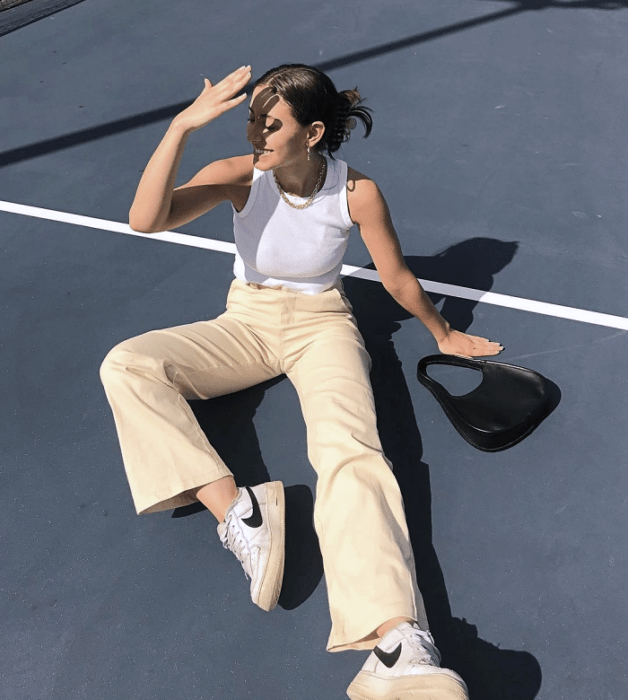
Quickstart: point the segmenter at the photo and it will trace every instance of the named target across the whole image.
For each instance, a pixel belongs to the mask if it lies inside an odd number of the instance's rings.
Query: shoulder
[[[383,209],[386,209],[386,202],[378,186],[374,180],[350,167],[348,167],[347,178],[347,197],[351,218],[355,223],[359,225],[366,219],[371,217]]]

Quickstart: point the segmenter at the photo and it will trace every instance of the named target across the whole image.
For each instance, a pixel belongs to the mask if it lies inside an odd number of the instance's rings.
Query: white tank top
[[[255,169],[248,201],[241,212],[234,211],[233,217],[236,252],[234,274],[237,279],[267,286],[280,286],[308,294],[317,294],[333,287],[338,283],[343,257],[348,243],[349,231],[353,225],[348,209],[346,188],[347,176],[347,164],[343,161],[327,159],[327,172],[325,182],[309,207],[299,210],[290,207],[281,197],[272,172]],[[286,195],[295,204],[303,203],[307,199]]]

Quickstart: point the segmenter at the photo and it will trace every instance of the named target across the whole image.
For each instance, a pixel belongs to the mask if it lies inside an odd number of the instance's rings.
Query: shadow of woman
[[[282,376],[245,390],[206,401],[190,401],[191,408],[209,441],[232,471],[239,486],[251,486],[272,480],[262,456],[253,418],[267,390],[283,380]],[[313,527],[313,493],[307,485],[298,484],[285,487],[286,525],[285,558],[284,578],[279,604],[282,608],[291,610],[302,604],[314,591],[323,577],[323,564],[317,537]],[[196,503],[189,506],[178,508],[172,514],[173,518],[185,517],[206,509],[202,504]]]
[[[456,670],[467,682],[472,700],[533,700],[541,685],[541,669],[535,658],[527,652],[502,650],[479,638],[473,625],[452,616],[443,574],[432,541],[431,494],[429,466],[422,460],[423,448],[407,383],[391,337],[400,327],[399,321],[411,317],[387,293],[381,285],[347,276],[344,286],[373,362],[371,376],[378,419],[378,427],[384,451],[391,462],[402,492],[408,525],[417,566],[417,578],[424,600],[432,631],[443,656],[443,665]],[[417,277],[487,289],[492,285],[493,275],[512,260],[517,244],[488,239],[469,239],[433,257],[408,258],[407,262]],[[466,331],[472,320],[473,303],[447,298],[444,305],[444,315],[454,327]]]

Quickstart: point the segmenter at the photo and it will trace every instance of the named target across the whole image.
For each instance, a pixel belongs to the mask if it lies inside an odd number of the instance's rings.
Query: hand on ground
[[[474,357],[493,356],[499,354],[503,349],[500,343],[489,341],[488,339],[470,335],[452,329],[447,336],[443,340],[438,343],[439,350],[444,354],[454,355],[461,357]]]

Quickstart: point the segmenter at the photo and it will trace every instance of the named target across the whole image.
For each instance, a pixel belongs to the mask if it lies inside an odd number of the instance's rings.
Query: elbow
[[[387,278],[383,278],[382,283],[387,292],[395,299],[405,296],[410,289],[410,293],[416,292],[416,286],[418,286],[418,280],[411,274],[397,274]]]
[[[385,289],[396,301],[402,294],[403,287],[397,283],[393,281],[389,282],[382,282]]]
[[[159,232],[159,229],[154,229],[150,227],[138,224],[133,223],[129,220],[129,227],[133,231],[138,233],[147,234],[151,234]]]
[[[150,222],[138,216],[131,210],[129,214],[128,226],[134,231],[139,233],[150,234],[157,233],[166,229],[156,225],[155,222]]]

